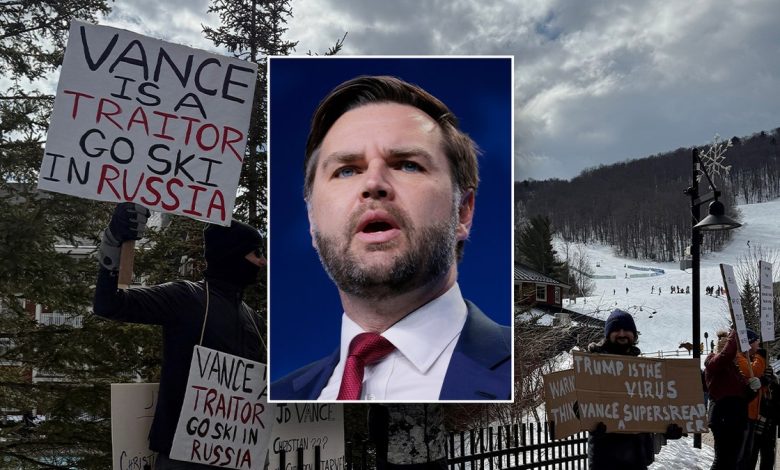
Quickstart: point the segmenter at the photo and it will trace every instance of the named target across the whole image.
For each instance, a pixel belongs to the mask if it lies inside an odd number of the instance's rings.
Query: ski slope
[[[640,334],[638,345],[645,355],[660,351],[676,351],[682,342],[692,342],[692,294],[670,293],[670,286],[680,286],[683,290],[692,285],[691,269],[681,271],[678,263],[662,263],[624,258],[614,255],[611,247],[600,245],[584,245],[584,251],[588,256],[594,276],[614,276],[614,279],[593,279],[595,287],[592,296],[577,299],[575,304],[564,300],[564,307],[605,320],[613,309],[620,308],[632,314]],[[750,248],[759,246],[764,250],[780,250],[780,199],[770,202],[738,206],[742,216],[742,227],[734,230],[731,241],[721,252],[703,254],[701,261],[701,341],[706,331],[709,337],[706,342],[703,356],[710,350],[709,343],[714,337],[717,330],[727,328],[730,323],[729,311],[724,294],[718,297],[705,295],[706,286],[724,286],[719,267],[720,263],[737,265],[739,257],[744,257]],[[626,267],[630,265],[639,267],[663,269],[664,274],[647,277],[629,277],[650,272]],[[773,268],[775,282],[780,280],[780,262],[776,262]]]

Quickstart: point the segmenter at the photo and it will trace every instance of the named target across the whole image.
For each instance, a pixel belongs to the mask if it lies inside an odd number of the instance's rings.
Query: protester
[[[754,432],[759,415],[759,411],[762,395],[762,388],[759,387],[756,396],[748,403],[748,417],[747,426],[745,430],[739,455],[737,468],[747,470],[755,467],[749,465],[753,446]],[[757,380],[763,375],[766,368],[766,360],[757,354],[759,343],[759,336],[753,331],[749,329],[747,331],[748,342],[750,346],[749,352],[750,362],[748,364],[748,358],[743,354],[737,354],[737,362],[741,373],[748,378]]]
[[[599,423],[595,429],[589,433],[588,444],[588,468],[592,470],[607,469],[643,470],[654,461],[654,439],[651,433],[609,433],[604,423]],[[616,354],[630,356],[640,356],[640,350],[636,345],[638,338],[638,333],[632,315],[617,308],[610,315],[605,324],[605,336],[600,342],[588,344],[588,353]],[[669,425],[665,438],[674,439],[681,437],[682,429],[673,423]]]
[[[104,232],[99,251],[100,265],[94,301],[94,313],[104,317],[127,322],[162,325],[163,329],[162,367],[157,405],[149,436],[149,449],[160,452],[155,465],[156,470],[213,468],[203,465],[169,460],[169,455],[184,397],[193,348],[198,345],[257,361],[261,361],[261,345],[258,315],[242,301],[242,293],[247,286],[256,285],[260,266],[263,262],[259,255],[261,240],[259,232],[251,226],[234,220],[229,228],[210,224],[204,231],[204,254],[207,264],[203,280],[198,282],[176,281],[154,286],[118,290],[117,273],[119,269],[120,247],[125,240],[137,240],[142,237],[149,211],[140,205],[122,202],[115,210],[109,226]]]
[[[755,469],[760,455],[760,470],[769,470],[774,468],[776,440],[776,427],[778,423],[777,414],[780,410],[780,386],[771,366],[767,366],[761,378],[762,383],[760,405],[754,433],[753,445],[748,468]],[[766,362],[767,354],[765,349],[759,348],[756,353]]]
[[[737,349],[737,339],[736,332],[733,328],[730,332],[721,331],[717,333],[718,341],[716,350],[708,355],[705,361],[705,380],[710,399],[708,414],[710,427],[715,443],[715,456],[710,470],[736,470],[740,450],[748,420],[748,403],[756,394],[761,382],[756,378],[748,379],[740,371],[736,363]]]

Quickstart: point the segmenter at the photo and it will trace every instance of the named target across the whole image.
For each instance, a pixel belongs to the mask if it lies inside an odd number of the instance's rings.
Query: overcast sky
[[[575,177],[582,169],[708,142],[717,133],[726,138],[780,127],[780,10],[774,0],[600,1],[533,0],[490,2],[482,0],[293,0],[287,39],[300,41],[296,53],[321,52],[347,32],[343,54],[458,54],[494,54],[515,56],[515,180]],[[105,23],[168,40],[213,50],[201,33],[201,24],[217,25],[217,18],[206,15],[208,0],[115,0],[113,13]]]

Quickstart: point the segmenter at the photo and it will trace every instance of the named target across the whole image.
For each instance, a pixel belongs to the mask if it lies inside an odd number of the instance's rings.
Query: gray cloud
[[[343,54],[425,55],[430,54],[510,54],[515,56],[516,112],[515,179],[571,178],[587,167],[624,160],[709,141],[716,132],[724,136],[742,135],[779,126],[776,110],[780,108],[780,61],[778,55],[780,12],[772,0],[693,0],[686,2],[655,0],[644,2],[602,1],[528,0],[513,2],[486,2],[474,0],[434,0],[423,2],[408,0],[292,0],[293,15],[287,37],[299,41],[296,53],[321,53],[348,32]],[[213,50],[201,33],[200,23],[218,24],[217,17],[206,17],[207,0],[165,2],[142,0],[132,4],[116,3],[109,21],[116,25],[172,41]]]

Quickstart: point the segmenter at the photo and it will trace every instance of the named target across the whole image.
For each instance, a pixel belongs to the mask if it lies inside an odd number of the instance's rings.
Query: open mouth
[[[391,240],[400,234],[400,226],[393,216],[383,210],[369,210],[362,214],[356,227],[355,232],[358,239],[368,243],[383,243]]]

